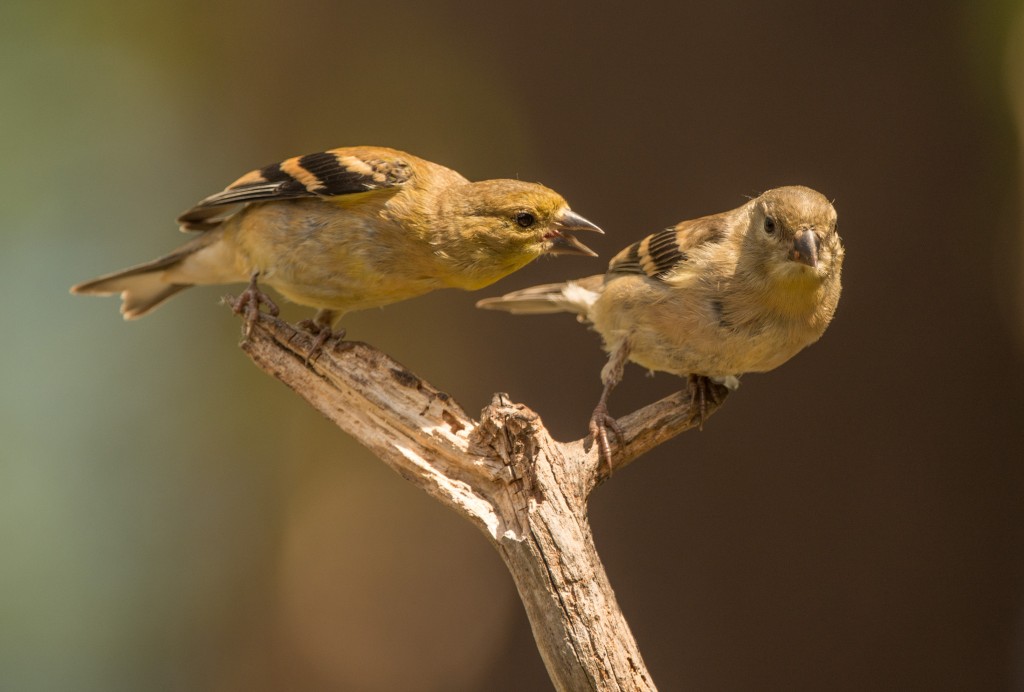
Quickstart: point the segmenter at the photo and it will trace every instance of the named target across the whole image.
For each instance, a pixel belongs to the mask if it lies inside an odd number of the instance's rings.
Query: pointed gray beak
[[[804,229],[797,233],[793,241],[793,245],[789,255],[790,259],[807,265],[813,268],[817,266],[818,262],[818,252],[820,241],[813,229]]]
[[[550,246],[547,250],[547,254],[573,254],[593,257],[597,257],[598,254],[583,244],[574,237],[556,232],[556,233],[550,236]]]
[[[554,224],[559,230],[564,232],[571,231],[586,231],[595,232],[599,234],[604,234],[603,230],[595,224],[570,209],[564,209],[555,220]]]
[[[599,227],[580,215],[568,209],[564,209],[554,220],[552,231],[548,236],[551,244],[547,251],[550,254],[572,254],[596,257],[599,255],[569,234],[570,231],[588,231],[603,234],[603,231]]]

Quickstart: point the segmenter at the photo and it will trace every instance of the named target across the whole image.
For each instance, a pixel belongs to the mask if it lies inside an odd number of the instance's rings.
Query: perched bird
[[[245,308],[251,323],[261,302],[274,304],[255,287],[257,278],[294,302],[319,309],[310,328],[330,336],[332,326],[344,313],[388,304],[441,288],[480,289],[519,269],[542,254],[568,253],[597,256],[569,233],[573,231],[603,231],[572,210],[561,196],[542,185],[511,180],[470,181],[448,168],[393,149],[363,146],[335,149],[288,159],[248,173],[220,192],[201,201],[178,219],[183,231],[199,231],[199,236],[164,257],[74,286],[71,292],[106,295],[121,293],[124,319],[140,318],[178,292],[192,285],[251,282],[235,309]]]
[[[599,444],[602,457],[610,462],[607,427],[619,432],[608,412],[607,399],[629,360],[647,369],[691,377],[691,395],[698,401],[703,422],[709,378],[733,389],[742,373],[771,371],[820,338],[833,317],[839,299],[844,248],[837,232],[837,214],[832,204],[820,193],[800,185],[769,190],[735,210],[683,222],[630,245],[611,260],[607,273],[564,283],[538,286],[477,302],[477,307],[523,313],[573,312],[602,336],[609,360],[602,372],[604,388],[589,427]]]

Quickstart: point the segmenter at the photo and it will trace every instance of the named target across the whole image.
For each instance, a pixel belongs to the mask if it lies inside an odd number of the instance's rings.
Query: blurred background
[[[296,154],[355,144],[389,145],[449,165],[471,178],[511,177],[545,182],[609,232],[591,243],[603,259],[565,258],[538,262],[479,294],[444,292],[346,319],[349,336],[378,346],[477,413],[498,390],[534,408],[560,440],[581,437],[601,386],[599,340],[566,316],[515,317],[473,309],[482,296],[599,271],[620,247],[682,219],[729,209],[769,187],[800,182],[834,197],[848,251],[841,308],[823,340],[773,373],[751,376],[705,428],[669,442],[597,490],[590,509],[598,549],[656,683],[664,690],[1024,690],[1024,292],[1020,134],[1024,119],[1024,8],[1018,1],[818,3],[810,0],[612,3],[292,2],[273,5],[227,0],[139,3],[6,1],[0,8],[0,282],[4,330],[0,353],[0,689],[41,691],[200,690],[518,691],[551,689],[518,598],[499,558],[472,526],[411,487],[239,352],[239,321],[217,303],[226,288],[193,289],[140,322],[123,323],[115,300],[69,296],[70,284],[160,255],[181,243],[173,218],[249,169]],[[620,415],[682,387],[681,380],[630,368],[610,407]]]

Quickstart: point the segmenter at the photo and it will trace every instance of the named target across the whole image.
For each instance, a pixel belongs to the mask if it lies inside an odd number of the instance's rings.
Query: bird
[[[317,309],[314,319],[300,322],[323,340],[343,314],[396,302],[443,288],[478,290],[521,268],[543,254],[597,255],[571,234],[577,231],[603,232],[598,226],[573,211],[559,193],[539,184],[505,178],[471,182],[451,168],[388,147],[356,146],[338,148],[290,158],[246,173],[222,191],[205,198],[179,217],[180,230],[198,235],[166,256],[72,286],[72,294],[122,295],[121,313],[127,321],[142,317],[185,288],[205,284],[249,283],[233,307],[247,315],[248,330],[263,303],[276,316],[278,307],[256,284],[267,284],[292,302]]]
[[[768,190],[735,209],[682,222],[629,245],[611,259],[606,273],[563,283],[545,284],[478,301],[477,307],[523,314],[570,312],[600,335],[609,358],[602,371],[603,392],[589,422],[589,432],[598,443],[600,457],[612,467],[608,429],[623,437],[607,406],[609,395],[621,378],[628,361],[650,370],[688,377],[692,408],[698,409],[702,426],[712,381],[735,390],[743,373],[772,371],[821,337],[834,316],[841,293],[841,272],[845,251],[837,230],[837,211],[823,194],[804,186],[786,186]]]

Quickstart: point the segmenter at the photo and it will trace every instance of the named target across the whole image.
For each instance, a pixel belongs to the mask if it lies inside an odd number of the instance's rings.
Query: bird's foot
[[[718,396],[715,385],[710,377],[691,374],[688,379],[688,384],[691,397],[691,412],[695,409],[699,429],[703,430],[704,423],[708,416],[708,402],[715,404],[721,403]]]
[[[306,358],[307,365],[321,353],[325,345],[330,341],[339,342],[343,340],[346,333],[343,327],[334,332],[330,326],[323,324],[313,319],[306,319],[297,323],[297,326],[311,334],[314,338],[311,346]]]
[[[610,476],[613,468],[608,433],[609,428],[614,433],[620,446],[625,446],[624,433],[615,418],[611,417],[605,404],[602,400],[594,410],[589,423],[589,432],[598,443],[599,455],[599,460],[607,465]]]
[[[253,327],[260,317],[260,305],[267,305],[267,313],[274,317],[279,315],[279,308],[271,298],[259,288],[257,280],[260,273],[256,272],[252,275],[248,287],[236,298],[229,300],[233,312],[244,316],[245,326],[245,337],[248,338],[251,334]]]

